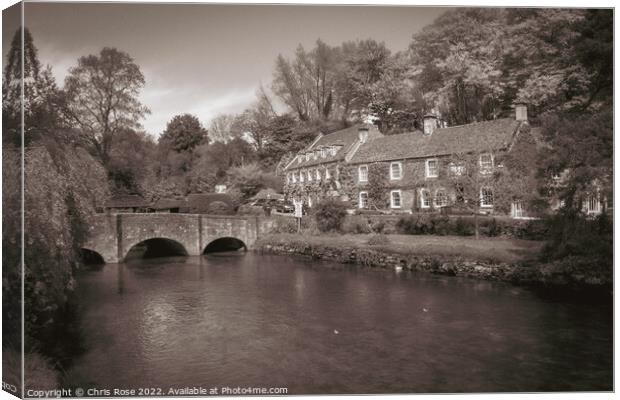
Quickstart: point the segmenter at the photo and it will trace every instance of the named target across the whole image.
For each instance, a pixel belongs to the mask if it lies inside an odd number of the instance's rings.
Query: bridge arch
[[[189,255],[186,245],[177,240],[165,237],[151,237],[139,241],[128,248],[122,259],[125,260],[139,258],[148,258],[174,256],[185,256]]]
[[[79,254],[81,261],[84,265],[101,265],[107,263],[102,254],[95,250],[88,248],[84,247],[80,249]]]
[[[224,236],[217,238],[213,239],[208,243],[206,245],[202,251],[202,254],[206,254],[219,252],[230,251],[237,251],[242,250],[247,251],[247,247],[246,243],[242,240],[238,238],[230,236]]]

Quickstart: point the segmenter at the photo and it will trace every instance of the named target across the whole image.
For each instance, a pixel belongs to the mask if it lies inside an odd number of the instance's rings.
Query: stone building
[[[529,126],[526,105],[518,104],[515,108],[515,117],[506,118],[448,127],[437,116],[430,114],[423,117],[423,130],[394,135],[383,135],[374,126],[358,125],[326,135],[321,134],[306,148],[298,153],[284,168],[285,192],[290,199],[302,200],[310,207],[322,198],[331,197],[349,202],[350,208],[388,210],[395,213],[402,212],[446,211],[451,213],[460,206],[467,206],[468,211],[492,214],[508,214],[515,218],[532,217],[521,201],[498,194],[497,172],[505,172],[501,160],[512,148],[520,134]],[[594,198],[586,200],[587,214],[597,214],[603,209],[600,199]],[[495,203],[497,198],[502,198],[502,208]]]

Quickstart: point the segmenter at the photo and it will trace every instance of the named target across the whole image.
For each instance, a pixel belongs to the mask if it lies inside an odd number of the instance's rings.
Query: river
[[[612,390],[612,304],[584,304],[542,295],[535,291],[506,284],[451,277],[360,268],[294,257],[235,252],[195,257],[175,257],[135,260],[79,273],[76,297],[79,301],[82,335],[86,351],[74,361],[70,373],[79,377],[85,386],[102,389],[155,387],[162,389],[192,387],[285,387],[289,394],[383,393]]]

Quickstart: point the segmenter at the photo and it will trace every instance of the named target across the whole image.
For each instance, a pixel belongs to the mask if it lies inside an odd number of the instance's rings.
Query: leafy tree
[[[160,143],[169,145],[171,149],[179,153],[192,151],[197,146],[204,143],[208,143],[207,131],[200,122],[197,117],[188,114],[174,116],[168,123],[165,130],[159,138]]]
[[[144,132],[131,130],[126,130],[114,138],[114,142],[111,151],[107,169],[112,191],[115,193],[142,193],[144,189],[144,180],[149,170],[153,168],[153,164],[155,160],[156,145],[152,138]]]
[[[92,147],[99,158],[107,165],[115,136],[129,129],[140,129],[139,120],[151,111],[138,101],[138,96],[145,83],[145,79],[139,67],[128,54],[113,48],[104,47],[98,55],[91,55],[80,57],[77,65],[69,70],[69,74],[65,80],[66,106],[65,112],[70,121],[79,129],[86,143]]]
[[[549,195],[558,198],[564,202],[564,207],[579,212],[588,196],[599,196],[603,199],[611,199],[613,194],[613,111],[609,108],[595,113],[563,113],[546,115],[542,120],[541,134],[547,144],[541,153],[540,178],[545,187],[552,188]],[[559,184],[555,183],[554,175],[562,177]]]

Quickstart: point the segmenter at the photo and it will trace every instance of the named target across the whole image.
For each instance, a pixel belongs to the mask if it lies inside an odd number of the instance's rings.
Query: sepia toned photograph
[[[265,4],[26,1],[5,6],[2,17],[2,390],[18,398],[159,397],[614,392],[613,176],[614,8],[297,4]]]

